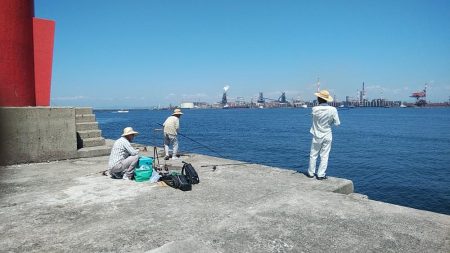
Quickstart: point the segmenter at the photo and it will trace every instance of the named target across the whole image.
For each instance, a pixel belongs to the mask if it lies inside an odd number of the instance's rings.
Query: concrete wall
[[[0,107],[0,165],[33,162],[38,162],[73,158],[77,156],[77,146],[75,122],[75,108],[37,107]]]

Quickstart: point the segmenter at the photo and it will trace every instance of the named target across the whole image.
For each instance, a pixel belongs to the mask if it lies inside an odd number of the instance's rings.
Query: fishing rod
[[[219,166],[227,166],[238,165],[249,164],[253,164],[255,163],[247,162],[242,162],[240,163],[236,163],[220,164],[216,164],[206,165],[202,165],[199,167],[204,167]]]
[[[181,136],[182,136],[187,139],[188,139],[197,144],[198,144],[211,151],[218,155],[218,156],[222,158],[226,158],[226,157],[216,151],[208,146],[201,143],[183,134],[179,133],[177,134]],[[155,123],[161,126],[163,126],[163,125],[159,123]]]
[[[216,170],[218,166],[226,166],[241,165],[249,164],[253,164],[255,163],[246,162],[243,162],[239,163],[233,163],[223,164],[207,165],[202,165],[199,167],[211,167],[212,165],[212,171],[215,171]]]

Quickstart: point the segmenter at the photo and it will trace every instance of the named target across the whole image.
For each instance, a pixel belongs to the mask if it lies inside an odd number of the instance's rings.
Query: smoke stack
[[[230,87],[228,84],[227,86],[226,86],[223,88],[224,92],[222,98],[222,105],[226,105],[227,103],[227,94],[226,94],[228,90]]]
[[[320,92],[320,79],[318,76],[317,81],[317,92]]]
[[[363,99],[365,95],[365,83],[363,81]]]

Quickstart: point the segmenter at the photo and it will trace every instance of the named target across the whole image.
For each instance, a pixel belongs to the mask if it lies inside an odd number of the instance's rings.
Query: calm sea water
[[[356,192],[368,195],[370,199],[446,214],[450,214],[450,108],[357,108],[339,111],[342,125],[334,129],[332,146],[327,175],[349,179],[354,182]],[[307,171],[311,138],[309,131],[311,123],[310,109],[276,109],[185,110],[181,120],[181,133],[207,146],[226,157],[237,160],[275,166],[292,170]],[[124,127],[131,126],[141,133],[134,142],[162,146],[162,134],[153,130],[170,115],[170,111],[133,110],[128,113],[114,113],[110,111],[96,111],[95,113],[105,138],[118,139]],[[180,137],[180,151],[200,153],[217,156],[215,153],[185,138]]]

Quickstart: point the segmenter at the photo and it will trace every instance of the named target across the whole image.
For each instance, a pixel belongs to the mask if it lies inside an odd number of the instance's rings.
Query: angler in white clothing
[[[173,145],[172,159],[177,159],[178,145],[178,141],[177,137],[179,130],[179,119],[183,113],[182,113],[180,109],[175,109],[172,115],[167,118],[163,125],[164,127],[164,140],[165,160],[169,160],[169,145]]]
[[[322,90],[319,92],[314,94],[317,98],[319,105],[312,108],[312,125],[310,132],[313,136],[310,154],[310,159],[308,172],[305,174],[312,179],[316,175],[318,180],[327,179],[326,175],[326,171],[328,163],[328,159],[331,148],[332,138],[332,130],[331,128],[332,124],[339,127],[340,122],[336,108],[328,105],[327,102],[331,102],[334,100],[327,90]],[[320,154],[320,164],[316,174],[316,161],[319,154]]]

